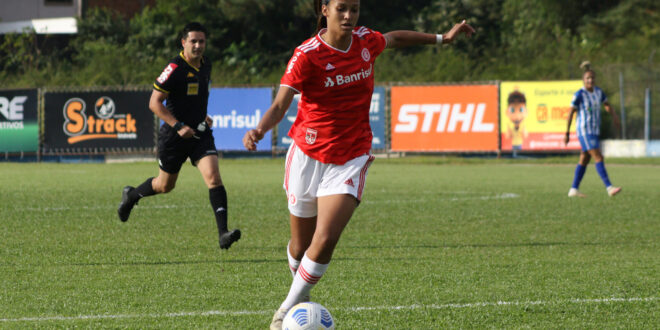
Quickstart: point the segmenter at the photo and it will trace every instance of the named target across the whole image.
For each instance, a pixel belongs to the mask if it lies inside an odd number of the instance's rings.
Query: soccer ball
[[[323,305],[313,302],[305,302],[296,305],[289,310],[284,319],[282,325],[282,330],[307,330],[312,329],[316,330],[329,329],[335,329],[335,323],[329,311]]]

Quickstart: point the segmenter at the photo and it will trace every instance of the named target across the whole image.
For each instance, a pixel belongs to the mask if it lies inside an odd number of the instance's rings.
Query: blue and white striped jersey
[[[577,133],[579,136],[592,135],[600,135],[601,113],[601,108],[603,103],[607,102],[607,98],[603,91],[595,85],[592,92],[587,91],[584,87],[577,91],[574,95],[571,105],[578,109],[577,114],[577,122],[576,120]]]

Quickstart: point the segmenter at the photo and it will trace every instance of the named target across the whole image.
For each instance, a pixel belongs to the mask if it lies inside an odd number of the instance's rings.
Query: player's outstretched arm
[[[569,142],[570,138],[570,129],[573,117],[578,110],[577,108],[573,107],[572,107],[567,120],[567,128],[564,140],[566,146]]]
[[[272,104],[261,119],[256,128],[247,131],[243,139],[243,143],[245,148],[250,151],[256,150],[256,143],[262,139],[265,133],[271,129],[281,121],[289,107],[295,94],[294,90],[285,86],[281,86]]]
[[[613,123],[618,131],[621,131],[621,123],[617,114],[614,110],[612,106],[607,102],[606,102],[603,104],[605,109],[612,117],[612,119]]]
[[[441,43],[445,44],[450,43],[457,38],[460,34],[464,34],[469,38],[475,31],[473,27],[472,27],[463,20],[462,22],[454,25],[450,31],[440,36],[441,35],[411,31],[402,30],[390,32],[383,34],[387,41],[387,48],[401,48],[410,46]]]

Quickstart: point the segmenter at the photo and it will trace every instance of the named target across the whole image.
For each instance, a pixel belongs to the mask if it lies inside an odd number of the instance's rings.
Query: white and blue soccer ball
[[[305,302],[296,305],[289,310],[284,319],[282,325],[282,330],[308,330],[312,329],[316,330],[331,329],[335,329],[335,322],[328,310],[320,304],[313,302]]]

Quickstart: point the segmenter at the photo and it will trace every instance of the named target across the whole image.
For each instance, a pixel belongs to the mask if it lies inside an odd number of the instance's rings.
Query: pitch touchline
[[[504,301],[490,302],[439,304],[424,305],[390,306],[354,307],[334,308],[336,310],[353,311],[351,312],[377,310],[402,310],[425,309],[454,309],[505,306],[521,306],[544,305],[567,303],[579,304],[598,303],[620,303],[643,302],[658,301],[660,297],[648,297],[646,298],[611,298],[589,299],[574,299],[551,301]],[[199,316],[211,316],[215,315],[226,316],[257,315],[268,315],[274,312],[271,310],[263,310],[259,311],[217,311],[195,312],[186,312],[155,314],[128,314],[106,315],[53,316],[47,317],[35,317],[13,318],[0,319],[0,322],[29,322],[79,320],[114,319],[139,318],[165,318]]]

